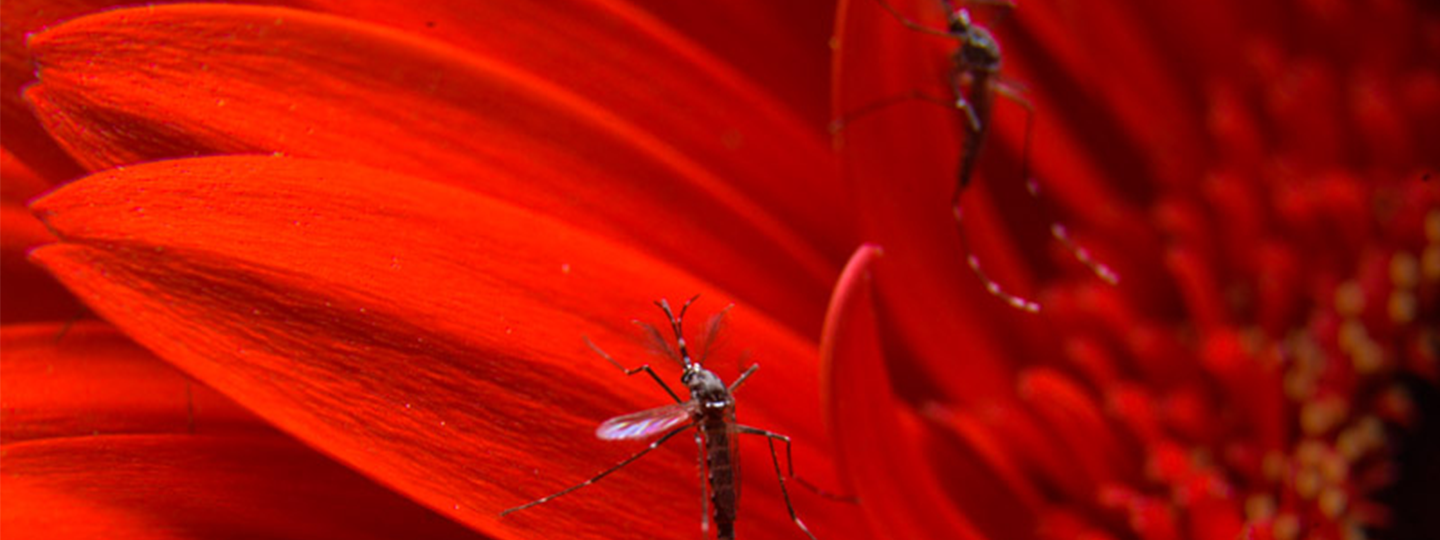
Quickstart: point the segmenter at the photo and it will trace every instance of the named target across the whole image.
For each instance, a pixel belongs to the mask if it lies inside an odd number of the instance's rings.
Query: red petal
[[[160,162],[99,174],[64,187],[34,206],[68,243],[40,249],[34,255],[97,311],[153,351],[292,434],[420,501],[476,528],[511,537],[524,527],[542,536],[568,535],[579,528],[614,537],[636,530],[690,537],[694,530],[670,526],[695,521],[699,508],[692,447],[677,444],[592,488],[626,496],[578,495],[499,521],[498,512],[580,481],[637,449],[594,441],[593,427],[607,417],[664,403],[652,383],[639,377],[626,380],[582,344],[586,335],[629,366],[646,360],[628,321],[655,311],[649,300],[701,292],[718,306],[728,295],[673,267],[559,222],[452,187],[336,163],[292,159],[236,157]],[[786,332],[757,309],[735,308],[732,341],[761,354],[767,368],[744,387],[742,421],[795,436],[801,471],[828,471],[815,411],[793,404],[817,401],[813,345]],[[768,467],[749,466],[748,527],[785,531],[790,525]],[[693,509],[674,500],[696,500]]]
[[[835,434],[840,469],[860,501],[860,506],[876,538],[983,538],[967,518],[946,503],[947,497],[920,451],[912,443],[913,433],[903,427],[908,416],[897,409],[903,406],[894,395],[880,347],[871,269],[880,253],[876,247],[867,245],[856,251],[836,288],[822,337],[822,375],[829,423]]]
[[[1140,180],[1119,191],[1131,198],[1155,188],[1154,184],[1175,185],[1188,181],[1204,162],[1206,143],[1197,136],[1205,132],[1190,100],[1197,99],[1192,65],[1181,63],[1153,45],[1152,27],[1128,4],[1110,4],[1073,8],[1062,3],[1042,2],[1023,5],[1016,10],[1016,21],[1021,27],[1020,35],[1000,37],[1007,46],[1007,67],[1033,87],[1040,123],[1084,125],[1084,133],[1065,138],[1083,145],[1080,153],[1119,170],[1136,171],[1125,177],[1103,178],[1108,184]],[[1037,138],[1036,163],[1051,161],[1041,156],[1050,140]]]
[[[480,538],[476,534],[378,485],[287,438],[268,436],[147,435],[78,437],[6,445],[4,477],[0,485],[0,526],[10,539],[198,539],[221,538],[292,539]]]
[[[694,3],[663,0],[625,1],[558,0],[543,2],[430,2],[402,4],[383,0],[309,0],[303,4],[336,14],[363,20],[455,45],[479,56],[513,59],[562,86],[585,89],[585,94],[608,108],[641,114],[639,124],[665,126],[662,131],[710,133],[705,145],[747,162],[753,153],[787,155],[795,162],[828,167],[817,159],[796,159],[794,143],[776,146],[760,142],[780,135],[741,128],[757,119],[791,131],[802,130],[809,139],[805,152],[822,151],[814,146],[828,117],[828,40],[833,30],[833,0],[799,0],[780,3]],[[691,96],[718,101],[713,108],[679,108]],[[735,112],[762,113],[765,118],[736,118]],[[635,74],[644,74],[645,86],[634,85]],[[782,110],[774,105],[776,98],[786,103]],[[726,136],[723,126],[736,129]]]
[[[50,182],[60,181],[78,176],[84,171],[51,139],[21,97],[21,88],[34,81],[35,69],[25,43],[28,33],[40,30],[59,21],[115,3],[111,1],[6,0],[0,7],[0,18],[5,24],[0,36],[0,120],[0,139],[3,139],[6,153],[11,153]]]
[[[1113,428],[1091,396],[1064,374],[1049,368],[1033,368],[1025,371],[1019,377],[1017,394],[1063,450],[1069,461],[1067,467],[1088,480],[1092,486],[1112,481],[1133,479],[1135,456],[1127,454],[1127,449],[1117,437]]]
[[[373,22],[483,53],[514,36],[530,32],[538,41],[594,45],[592,36],[575,34],[573,21],[586,21],[584,32],[624,34],[603,36],[602,41],[650,39],[653,34],[675,34],[697,42],[739,70],[730,77],[755,77],[769,92],[781,94],[791,109],[804,111],[810,125],[819,127],[828,119],[824,100],[817,99],[828,83],[825,61],[829,54],[826,42],[833,29],[833,0],[794,1],[776,5],[748,4],[695,4],[655,1],[566,2],[561,0],[534,4],[482,3],[446,1],[403,4],[381,1],[304,0],[291,2],[268,0],[259,4],[289,4]],[[40,1],[15,0],[4,4],[6,63],[13,55],[17,77],[6,71],[6,98],[19,98],[12,90],[33,80],[23,41],[25,34],[72,17],[124,5],[116,0]],[[570,46],[571,56],[554,65],[567,67],[550,71],[558,79],[573,78],[580,80],[596,64],[611,72],[642,71],[631,56],[593,55],[594,48]],[[695,70],[695,89],[714,88],[716,71],[727,69],[718,64]],[[704,55],[692,45],[659,52],[677,57]],[[656,23],[635,7],[652,13],[670,29]],[[604,18],[615,18],[614,23],[599,24]],[[565,52],[557,45],[550,53]]]
[[[525,47],[514,65],[476,56],[387,29],[329,16],[274,8],[193,5],[113,11],[73,21],[31,38],[42,81],[28,93],[50,130],[92,170],[161,158],[223,153],[273,153],[347,161],[446,182],[502,198],[676,260],[802,329],[819,323],[825,291],[843,255],[845,211],[829,174],[823,149],[805,130],[774,120],[775,108],[719,87],[656,97],[652,92],[678,71],[596,73],[589,83],[627,91],[626,108],[550,83],[523,69],[579,69],[572,65],[549,66],[551,48],[574,49],[574,40],[517,40]],[[725,146],[723,134],[733,130],[744,140],[740,150]],[[583,48],[604,50],[613,42],[598,36]],[[627,44],[612,44],[636,55],[668,49],[659,45],[632,52]],[[647,131],[651,116],[667,117],[671,121]]]
[[[834,30],[835,0],[795,0],[784,2],[716,2],[696,3],[665,0],[640,0],[635,3],[662,18],[681,34],[700,42],[747,76],[757,80],[806,120],[809,125],[819,128],[829,120],[829,104],[823,97],[829,89],[828,59],[831,52],[828,44]]]
[[[26,259],[26,255],[32,247],[55,240],[54,236],[23,207],[27,200],[45,190],[49,185],[16,159],[6,150],[0,163],[3,191],[0,195],[0,279],[4,284],[4,294],[0,296],[0,320],[8,324],[33,321],[54,321],[74,319],[85,312],[79,303],[48,274]]]
[[[107,325],[92,322],[75,324],[21,325],[6,324],[0,334],[0,344],[6,353],[0,359],[5,375],[0,381],[0,445],[33,439],[108,434],[156,434],[207,433],[267,430],[263,422],[211,388],[195,382],[130,341]]]
[[[50,188],[50,183],[38,174],[30,167],[17,158],[8,147],[0,147],[0,177],[4,177],[4,182],[0,184],[0,200],[9,203],[22,203],[40,194]]]
[[[1032,480],[1026,476],[1013,454],[1009,453],[995,433],[971,414],[947,411],[936,407],[925,410],[940,429],[921,430],[918,437],[929,453],[928,457],[934,465],[951,499],[958,505],[971,511],[969,515],[988,538],[1034,538],[1034,523],[1045,507],[1045,498]]]

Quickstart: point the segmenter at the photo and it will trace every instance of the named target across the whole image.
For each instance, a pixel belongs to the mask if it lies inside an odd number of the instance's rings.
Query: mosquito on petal
[[[1029,177],[1029,145],[1033,126],[1034,106],[1025,98],[1023,86],[1006,79],[1000,74],[1002,56],[1000,43],[986,27],[973,22],[967,7],[957,7],[952,0],[940,0],[947,12],[947,28],[943,30],[932,28],[907,17],[885,0],[874,0],[906,28],[920,33],[946,38],[958,43],[951,56],[952,62],[950,86],[953,98],[947,100],[916,93],[907,94],[898,99],[918,99],[952,107],[962,114],[965,133],[951,201],[952,211],[967,251],[966,262],[990,293],[1015,308],[1030,312],[1039,312],[1039,303],[1006,291],[983,271],[978,257],[968,251],[969,242],[963,223],[961,196],[970,183],[982,149],[991,129],[991,117],[997,94],[1017,103],[1026,110],[1026,127],[1022,163],[1022,177],[1031,196],[1038,200],[1040,196],[1039,184]],[[1053,220],[1049,228],[1052,234],[1073,256],[1101,280],[1113,285],[1118,283],[1120,276],[1073,240],[1066,226]],[[1016,7],[1011,0],[965,0],[962,5],[985,5],[1008,9]],[[851,118],[871,112],[899,100],[887,100],[857,111]]]
[[[585,481],[550,495],[501,512],[502,516],[539,505],[594,483],[635,461],[677,435],[693,428],[701,451],[702,489],[702,529],[707,535],[712,518],[718,540],[734,540],[739,492],[739,471],[738,434],[766,436],[780,488],[792,521],[811,540],[817,539],[795,512],[786,485],[786,476],[824,495],[795,475],[790,440],[788,436],[736,423],[734,393],[760,366],[752,365],[728,386],[714,373],[703,367],[703,362],[718,335],[728,308],[707,322],[701,358],[694,360],[682,331],[683,318],[698,295],[689,299],[676,315],[665,298],[655,303],[665,314],[674,337],[674,348],[658,327],[640,323],[658,350],[685,368],[680,380],[689,390],[690,399],[683,401],[648,365],[627,369],[586,338],[586,343],[600,356],[629,375],[645,372],[674,399],[675,403],[608,419],[597,428],[596,435],[603,440],[640,440],[659,436],[645,448]],[[785,444],[787,470],[782,472],[775,444],[777,440]]]

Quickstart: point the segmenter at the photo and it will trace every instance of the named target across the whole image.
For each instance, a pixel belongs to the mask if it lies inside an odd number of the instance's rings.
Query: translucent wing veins
[[[611,418],[602,423],[596,430],[596,436],[603,440],[622,440],[647,438],[664,432],[676,426],[691,420],[696,412],[693,400],[654,408]]]

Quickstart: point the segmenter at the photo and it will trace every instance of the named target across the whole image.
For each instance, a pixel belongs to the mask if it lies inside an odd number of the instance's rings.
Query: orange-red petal
[[[30,38],[41,81],[26,93],[52,134],[91,170],[163,158],[224,153],[272,153],[346,161],[440,181],[498,197],[646,249],[652,255],[673,259],[800,329],[818,326],[827,284],[843,258],[844,203],[832,184],[823,148],[804,130],[775,119],[775,108],[724,85],[704,91],[653,92],[681,70],[647,72],[641,77],[613,70],[595,74],[590,83],[628,91],[622,108],[614,97],[605,102],[537,75],[547,69],[580,69],[546,64],[551,47],[574,48],[573,42],[519,40],[527,46],[512,57],[482,57],[390,29],[336,17],[286,9],[211,5],[191,5],[110,11],[71,21]],[[641,57],[665,47],[631,50],[632,44],[599,40],[585,48],[619,47]],[[734,132],[738,146],[726,147],[726,134]],[[657,108],[670,123],[651,122]]]
[[[159,162],[102,173],[70,184],[33,205],[65,243],[41,248],[33,255],[92,307],[143,345],[281,428],[428,506],[499,538],[572,534],[690,536],[700,508],[692,446],[675,444],[592,489],[633,496],[577,495],[501,520],[497,512],[584,479],[637,449],[594,441],[593,426],[611,416],[663,403],[662,394],[643,378],[626,379],[582,344],[587,336],[630,366],[646,360],[628,322],[655,311],[649,300],[700,293],[718,306],[730,295],[672,266],[554,219],[446,185],[339,163],[268,157],[229,157]],[[829,470],[814,408],[793,405],[817,400],[813,346],[746,305],[735,308],[732,341],[766,366],[742,391],[741,421],[793,435],[801,471]],[[763,460],[747,468],[747,527],[779,531],[791,526]],[[673,501],[695,500],[694,508]]]
[[[0,347],[5,351],[0,360],[5,376],[0,381],[0,445],[35,439],[118,434],[204,434],[271,431],[261,420],[204,384],[197,383],[132,342],[108,325],[93,321],[70,324],[4,325],[0,330]]]
[[[925,456],[914,445],[915,430],[920,429],[915,413],[905,411],[893,391],[881,347],[874,288],[871,275],[880,250],[868,244],[856,251],[836,287],[822,337],[822,370],[827,418],[835,434],[839,466],[857,498],[875,538],[983,538],[973,524],[950,504]]]
[[[224,436],[158,434],[72,437],[8,444],[0,448],[5,464],[0,490],[0,524],[9,539],[196,539],[233,538],[274,539],[380,539],[393,538],[470,539],[483,537],[339,465],[293,440],[277,435]]]

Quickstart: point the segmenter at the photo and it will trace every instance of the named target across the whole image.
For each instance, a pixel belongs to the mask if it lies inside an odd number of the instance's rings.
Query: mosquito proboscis
[[[783,498],[792,521],[811,540],[817,539],[798,516],[788,494],[786,476],[822,495],[829,495],[795,475],[791,442],[789,436],[736,423],[734,394],[759,366],[753,363],[729,386],[702,365],[720,330],[728,308],[710,319],[704,331],[706,337],[699,360],[693,358],[682,330],[683,318],[698,295],[689,299],[676,314],[664,298],[655,303],[666,315],[675,346],[671,347],[660,329],[637,321],[646,331],[662,353],[683,366],[681,381],[689,390],[689,400],[682,400],[648,365],[627,369],[589,340],[584,340],[593,351],[628,375],[644,372],[665,390],[675,403],[607,419],[596,429],[596,437],[605,440],[630,440],[656,438],[645,448],[585,481],[539,499],[501,512],[502,516],[539,505],[592,484],[630,464],[686,430],[694,429],[697,443],[701,450],[702,492],[702,529],[707,535],[712,518],[718,540],[734,540],[739,490],[738,434],[766,437]],[[784,442],[787,467],[782,473],[775,441]]]

